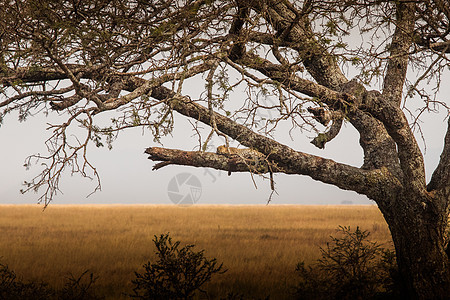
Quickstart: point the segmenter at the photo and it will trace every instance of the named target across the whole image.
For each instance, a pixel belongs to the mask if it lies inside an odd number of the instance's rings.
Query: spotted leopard
[[[250,159],[264,159],[265,155],[261,153],[256,150],[249,148],[245,148],[241,149],[233,147],[227,147],[224,145],[217,147],[217,154],[226,155],[237,155],[243,158]]]
[[[224,145],[220,145],[217,149],[216,153],[218,154],[227,156],[231,158],[235,157],[244,161],[247,166],[252,169],[257,173],[261,173],[270,172],[270,181],[271,189],[274,190],[274,186],[273,173],[268,160],[266,156],[260,152],[256,150],[249,148],[245,148],[241,149],[233,147],[227,147]],[[230,163],[230,168],[227,175],[231,175],[232,167],[231,168],[232,163]]]

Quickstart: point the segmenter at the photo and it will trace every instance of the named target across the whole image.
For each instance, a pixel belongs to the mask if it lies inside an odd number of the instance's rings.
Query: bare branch
[[[4,101],[0,103],[0,107],[5,106],[9,104],[18,100],[26,98],[32,96],[51,96],[55,95],[62,94],[72,91],[75,87],[71,86],[70,87],[64,88],[57,90],[55,89],[47,91],[31,91],[23,93],[19,92],[17,96],[13,96]]]
[[[238,60],[238,62],[250,68],[257,70],[273,80],[277,81],[284,85],[285,89],[292,89],[309,96],[315,97],[331,106],[334,106],[339,103],[344,102],[353,103],[355,98],[351,94],[337,92],[324,86],[309,80],[298,77],[291,71],[286,69],[281,66],[264,59],[253,54],[248,53]]]
[[[450,41],[446,41],[444,42],[439,42],[433,43],[429,45],[429,48],[435,51],[447,53],[450,53]]]
[[[70,117],[68,121],[60,125],[52,125],[53,135],[45,142],[49,151],[49,156],[35,155],[29,156],[26,160],[25,167],[30,167],[33,162],[41,162],[41,165],[45,166],[43,171],[29,182],[24,182],[25,188],[22,192],[24,193],[30,190],[38,191],[41,187],[45,187],[45,191],[39,198],[39,202],[43,202],[46,207],[52,200],[55,195],[60,191],[59,184],[64,171],[69,168],[72,175],[78,173],[83,177],[91,178],[90,172],[97,181],[97,185],[94,190],[94,192],[101,189],[100,177],[95,167],[91,164],[87,158],[87,147],[91,138],[92,120],[92,109],[90,110],[83,110]],[[87,130],[85,139],[81,141],[70,142],[66,133],[68,127],[75,121],[84,124]],[[84,122],[77,119],[83,113],[88,119]]]

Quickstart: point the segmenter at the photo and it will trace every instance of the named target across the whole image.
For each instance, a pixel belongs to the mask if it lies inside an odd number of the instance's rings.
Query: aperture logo
[[[173,203],[183,205],[190,205],[194,204],[198,201],[200,197],[202,192],[202,188],[200,180],[197,177],[190,173],[180,173],[174,177],[169,181],[168,188],[168,194],[169,198]]]

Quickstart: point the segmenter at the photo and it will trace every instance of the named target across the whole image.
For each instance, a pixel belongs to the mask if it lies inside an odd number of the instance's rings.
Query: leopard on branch
[[[226,145],[222,145],[217,147],[216,153],[222,155],[226,156],[230,158],[229,165],[228,175],[230,176],[233,170],[233,166],[239,163],[245,163],[251,172],[260,174],[269,172],[270,176],[270,181],[271,189],[274,190],[274,186],[273,173],[270,163],[267,158],[264,154],[254,149],[250,148],[243,148],[243,149],[232,147],[227,147]]]

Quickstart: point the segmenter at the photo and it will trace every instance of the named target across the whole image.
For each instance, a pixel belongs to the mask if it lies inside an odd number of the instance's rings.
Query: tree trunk
[[[450,280],[449,259],[445,250],[445,239],[447,224],[446,209],[439,209],[433,202],[442,203],[435,200],[446,200],[433,198],[434,202],[419,196],[408,193],[389,203],[389,207],[380,206],[390,229],[395,247],[402,291],[406,299],[450,299]]]

